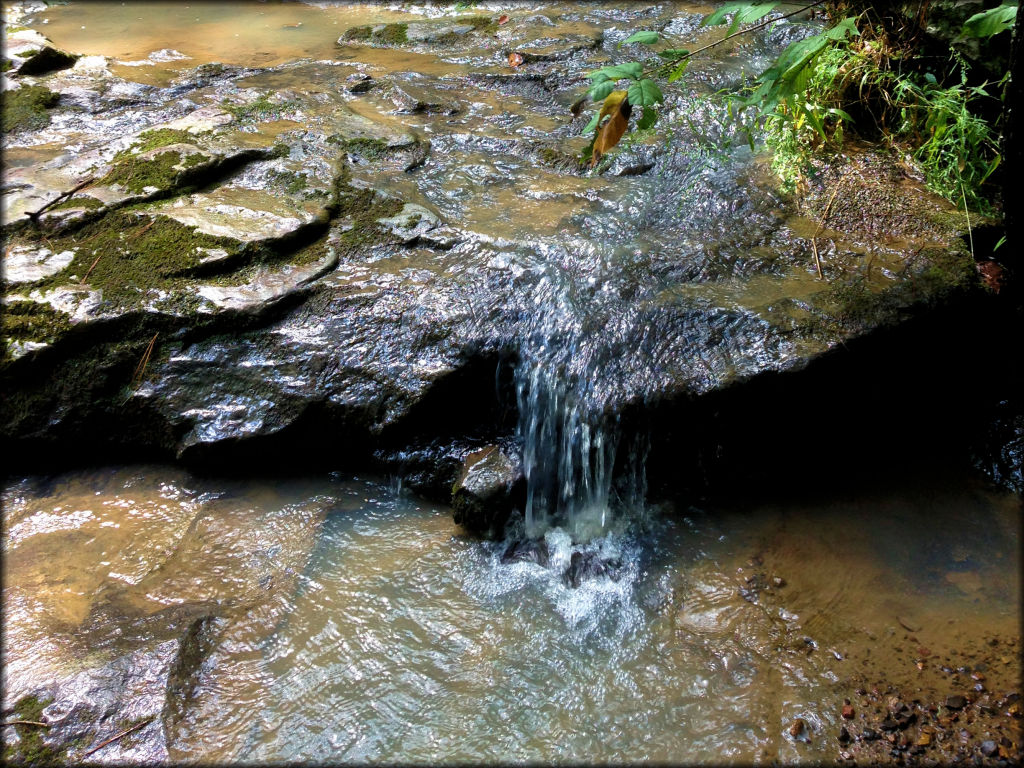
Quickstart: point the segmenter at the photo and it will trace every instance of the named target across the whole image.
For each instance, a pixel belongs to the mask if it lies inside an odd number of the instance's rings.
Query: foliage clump
[[[30,130],[40,130],[49,125],[50,117],[49,110],[59,102],[59,95],[42,86],[34,85],[24,85],[19,88],[5,91],[0,112],[0,122],[2,122],[2,133],[7,134]]]

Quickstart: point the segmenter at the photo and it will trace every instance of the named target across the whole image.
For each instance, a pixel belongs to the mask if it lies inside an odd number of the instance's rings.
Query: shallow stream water
[[[622,561],[621,571],[570,588],[562,577],[574,547],[562,529],[548,531],[552,563],[501,563],[505,542],[484,543],[460,534],[446,509],[401,493],[394,483],[342,478],[259,480],[198,479],[169,466],[141,466],[26,479],[8,486],[4,496],[5,660],[8,698],[50,674],[146,645],[135,629],[147,617],[190,606],[214,618],[211,650],[188,700],[167,727],[172,758],[203,760],[467,761],[694,762],[832,759],[842,700],[859,684],[937,685],[940,658],[957,665],[999,637],[1008,653],[1020,622],[1019,499],[936,479],[850,498],[733,508],[653,509],[583,547]],[[1016,652],[987,673],[989,690],[1012,689],[1021,669]],[[786,727],[800,716],[816,734],[809,745],[786,738]],[[914,664],[918,645],[928,646],[932,657],[924,671]]]

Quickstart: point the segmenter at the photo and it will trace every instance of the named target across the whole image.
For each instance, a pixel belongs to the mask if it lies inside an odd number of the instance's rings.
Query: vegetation
[[[869,2],[813,2],[803,9],[825,5],[831,22],[826,29],[790,44],[776,61],[739,92],[725,94],[729,116],[752,143],[758,136],[773,153],[773,167],[789,190],[801,184],[813,152],[839,148],[848,132],[906,151],[918,161],[930,188],[953,202],[984,210],[990,207],[991,190],[986,184],[999,164],[998,123],[1005,76],[998,83],[972,82],[967,61],[954,49],[939,61],[923,52],[922,19],[907,19],[897,12],[877,13]],[[577,114],[586,100],[602,103],[584,132],[593,131],[593,140],[583,156],[593,166],[628,133],[634,106],[643,110],[634,128],[647,129],[658,119],[658,106],[665,100],[660,85],[681,79],[692,55],[796,13],[774,14],[776,2],[729,3],[703,19],[704,27],[730,23],[725,38],[693,51],[682,49],[656,50],[657,58],[605,67],[590,73],[591,86],[585,99],[573,106]],[[961,37],[986,39],[1010,29],[1017,7],[1008,3],[972,16],[963,26]],[[657,31],[640,30],[620,43],[653,46],[661,41]],[[616,88],[623,79],[629,83],[626,89]]]
[[[3,133],[6,134],[30,130],[40,130],[49,125],[50,117],[48,110],[58,103],[59,95],[42,86],[34,85],[23,85],[19,88],[5,91],[0,112]]]

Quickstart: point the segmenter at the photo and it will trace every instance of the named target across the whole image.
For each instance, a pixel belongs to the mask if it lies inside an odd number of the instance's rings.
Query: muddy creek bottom
[[[945,479],[815,503],[706,509],[658,507],[585,548],[622,564],[614,574],[588,578],[575,590],[562,578],[574,548],[562,531],[549,531],[550,563],[501,562],[505,544],[470,540],[452,524],[449,510],[401,493],[392,483],[337,477],[300,480],[201,480],[172,467],[144,466],[21,479],[4,488],[5,707],[24,693],[154,644],[172,616],[210,616],[186,685],[171,687],[162,714],[170,759],[212,761],[634,761],[701,762],[822,761],[836,757],[847,699],[859,710],[869,697],[897,689],[923,701],[957,694],[998,699],[1019,685],[1020,500]]]

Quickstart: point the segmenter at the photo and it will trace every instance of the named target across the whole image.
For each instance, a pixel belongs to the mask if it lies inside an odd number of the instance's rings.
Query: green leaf
[[[680,63],[678,67],[668,76],[668,81],[670,83],[677,81],[685,72],[689,64],[689,58]]]
[[[856,17],[848,17],[824,32],[821,35],[830,40],[843,40],[849,37],[857,37],[860,33],[856,26]]]
[[[650,106],[644,106],[642,115],[637,124],[637,129],[642,130],[653,127],[656,122],[658,117],[658,113],[656,109]]]
[[[644,79],[631,85],[628,91],[628,95],[629,103],[635,106],[651,106],[663,101],[664,97],[660,89],[654,81],[650,79]]]
[[[597,102],[603,101],[614,89],[614,83],[609,80],[605,80],[594,85],[588,92],[588,96],[592,101]]]
[[[601,116],[600,111],[595,111],[595,112],[592,118],[583,130],[583,134],[585,134],[595,130],[599,122]]]
[[[961,34],[965,37],[987,38],[1012,28],[1017,12],[1017,4],[1004,3],[996,8],[981,12],[970,17],[964,24]]]
[[[701,22],[701,26],[711,26],[723,24],[728,14],[734,14],[732,22],[726,34],[732,34],[743,24],[753,23],[760,20],[774,9],[780,3],[776,2],[762,3],[738,2],[727,4],[708,16]]]
[[[587,77],[592,80],[595,85],[602,82],[608,81],[609,79],[606,73],[602,70],[596,70],[596,71],[588,73]]]
[[[630,62],[622,64],[616,65],[604,68],[588,75],[592,80],[597,75],[603,74],[604,79],[615,81],[625,78],[639,80],[643,71],[642,65],[638,62]],[[594,82],[601,82],[601,80],[597,80]]]
[[[671,61],[689,55],[689,50],[685,49],[667,49],[657,52],[657,55],[662,58]]]
[[[659,39],[659,33],[652,31],[642,31],[644,30],[636,32],[632,35],[619,43],[618,47],[631,43],[639,43],[647,45],[651,45],[657,43]]]

